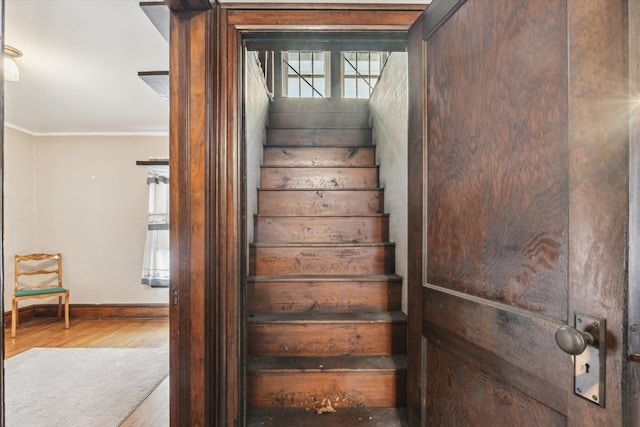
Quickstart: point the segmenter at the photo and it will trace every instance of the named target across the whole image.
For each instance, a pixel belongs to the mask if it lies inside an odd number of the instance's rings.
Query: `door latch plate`
[[[574,393],[603,407],[605,406],[605,364],[606,342],[606,319],[575,312],[575,328],[581,332],[591,334],[594,339],[593,344],[587,345],[585,350],[580,354],[576,355],[574,359]]]

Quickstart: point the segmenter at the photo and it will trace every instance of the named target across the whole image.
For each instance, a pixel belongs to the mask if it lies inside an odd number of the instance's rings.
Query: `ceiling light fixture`
[[[15,59],[23,56],[23,53],[19,50],[15,48],[5,44],[4,49],[4,80],[14,82],[19,81],[19,70]]]

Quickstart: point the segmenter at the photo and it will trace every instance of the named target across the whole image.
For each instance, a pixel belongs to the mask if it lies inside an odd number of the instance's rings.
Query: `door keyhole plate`
[[[584,314],[575,313],[575,329],[581,332],[585,332],[593,335],[594,339],[593,344],[587,345],[584,351],[580,354],[574,356],[574,393],[586,399],[603,407],[605,406],[605,376],[606,326],[605,319]]]

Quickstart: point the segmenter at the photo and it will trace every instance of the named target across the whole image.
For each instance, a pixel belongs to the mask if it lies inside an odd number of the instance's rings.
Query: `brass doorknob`
[[[585,350],[588,345],[594,344],[595,340],[593,335],[588,332],[581,332],[574,328],[567,325],[563,325],[556,331],[555,338],[557,345],[565,352],[571,355],[579,355]]]

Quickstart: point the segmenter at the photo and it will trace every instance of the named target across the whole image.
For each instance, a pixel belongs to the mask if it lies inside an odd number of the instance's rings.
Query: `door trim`
[[[170,136],[170,164],[173,182],[171,197],[171,232],[172,282],[179,287],[179,305],[171,308],[171,425],[199,425],[236,426],[244,423],[244,378],[243,374],[244,348],[244,297],[241,288],[246,257],[244,227],[246,216],[243,212],[244,151],[242,124],[242,34],[264,30],[285,31],[407,31],[424,9],[419,5],[289,5],[265,9],[265,5],[237,4],[214,5],[208,10],[201,10],[201,2],[193,1],[195,9],[189,9],[186,1],[168,1],[171,11]]]

